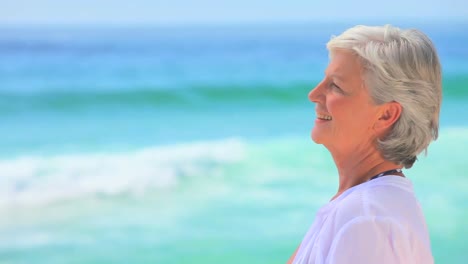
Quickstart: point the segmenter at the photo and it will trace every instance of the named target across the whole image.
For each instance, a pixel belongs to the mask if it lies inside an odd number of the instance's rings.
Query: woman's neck
[[[348,154],[348,155],[339,154],[331,152],[338,170],[339,178],[339,185],[337,193],[332,199],[334,199],[348,189],[352,187],[368,181],[373,177],[382,172],[402,167],[402,166],[386,160],[381,156],[380,151],[369,149],[365,152]]]

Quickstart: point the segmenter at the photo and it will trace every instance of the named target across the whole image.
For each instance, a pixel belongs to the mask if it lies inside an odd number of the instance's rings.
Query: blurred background
[[[387,24],[421,29],[435,42],[443,65],[444,85],[440,138],[406,175],[412,180],[427,219],[436,263],[466,263],[468,256],[467,236],[468,188],[466,148],[468,144],[468,32],[468,6],[465,1],[353,1],[345,4],[340,1],[216,1],[212,0],[134,1],[109,0],[95,1],[22,0],[0,1],[0,263],[284,263],[298,246],[314,218],[316,210],[334,195],[337,187],[337,174],[329,152],[311,141],[309,136],[315,117],[314,105],[307,100],[307,93],[321,80],[328,61],[325,45],[329,38],[356,24],[380,25]]]

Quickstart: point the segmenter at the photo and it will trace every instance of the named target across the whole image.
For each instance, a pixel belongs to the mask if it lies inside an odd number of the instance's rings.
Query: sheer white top
[[[410,263],[433,263],[433,258],[431,253],[429,235],[421,208],[414,194],[412,183],[407,178],[396,176],[384,176],[353,187],[347,190],[334,200],[319,209],[314,222],[306,234],[296,254],[293,263],[298,264],[310,263],[317,264],[336,264],[349,263],[372,264],[377,263],[381,264]]]

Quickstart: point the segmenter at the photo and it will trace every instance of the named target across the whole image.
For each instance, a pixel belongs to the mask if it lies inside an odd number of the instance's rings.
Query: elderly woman
[[[404,263],[433,263],[428,232],[423,214],[414,193],[411,181],[405,177],[402,168],[410,169],[418,156],[438,135],[438,122],[441,99],[441,68],[435,48],[428,37],[418,30],[403,30],[388,25],[383,27],[356,26],[331,39],[327,45],[330,55],[330,61],[323,80],[309,93],[309,99],[316,104],[316,120],[311,135],[314,142],[324,145],[330,152],[338,169],[339,183],[337,193],[328,204],[320,208],[313,223],[299,247],[288,263],[357,263],[361,264]]]

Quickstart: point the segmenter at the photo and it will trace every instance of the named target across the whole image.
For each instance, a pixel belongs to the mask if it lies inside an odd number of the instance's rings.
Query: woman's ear
[[[385,134],[390,128],[399,118],[401,114],[402,110],[402,108],[400,104],[396,102],[393,101],[385,104],[380,107],[382,107],[378,114],[377,120],[374,124],[374,129],[379,137]]]

